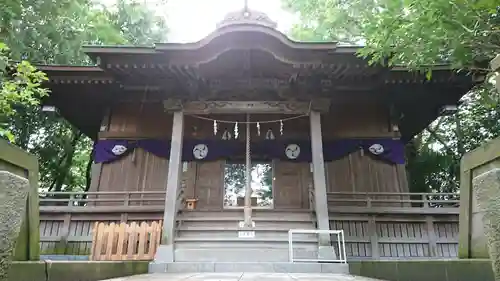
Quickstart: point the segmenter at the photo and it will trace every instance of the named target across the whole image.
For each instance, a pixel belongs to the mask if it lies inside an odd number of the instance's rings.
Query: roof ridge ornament
[[[217,24],[217,29],[232,25],[239,25],[243,24],[250,25],[258,25],[267,27],[275,29],[277,27],[277,23],[271,20],[265,13],[249,9],[247,1],[246,0],[244,8],[238,11],[231,12],[227,14],[222,21]]]

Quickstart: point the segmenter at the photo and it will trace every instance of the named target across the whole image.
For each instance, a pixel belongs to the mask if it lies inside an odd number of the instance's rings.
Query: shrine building
[[[82,208],[115,208],[116,221],[142,221],[161,220],[163,224],[162,242],[155,255],[154,263],[198,262],[289,262],[289,229],[307,230],[293,238],[293,254],[297,260],[337,261],[346,256],[335,235],[326,231],[344,230],[348,258],[448,258],[456,256],[455,238],[458,233],[458,209],[439,208],[430,212],[426,202],[416,207],[411,203],[405,164],[405,144],[441,115],[453,113],[459,101],[476,83],[473,76],[458,72],[447,65],[432,66],[432,77],[397,66],[369,65],[368,60],[356,55],[360,47],[343,45],[333,42],[296,42],[276,30],[276,25],[263,13],[245,10],[229,14],[210,35],[195,43],[159,43],[151,47],[111,46],[87,46],[82,49],[96,65],[92,66],[45,65],[39,67],[48,74],[51,93],[43,106],[54,106],[61,115],[94,141],[90,192],[94,192],[93,198],[102,199]],[[141,202],[129,198],[120,214],[123,202],[103,202],[122,198],[112,192],[140,193]],[[428,216],[436,229],[426,235],[414,227],[428,231]]]

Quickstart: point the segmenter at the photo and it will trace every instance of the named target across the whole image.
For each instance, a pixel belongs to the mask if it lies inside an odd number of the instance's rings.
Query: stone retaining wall
[[[468,260],[433,260],[411,261],[353,261],[349,262],[350,274],[381,279],[389,281],[482,281],[495,281],[490,260],[486,259],[472,259]]]
[[[13,262],[9,271],[8,281],[96,281],[106,279],[128,276],[147,273],[149,262],[145,261],[102,262],[82,261],[33,261],[23,262]]]

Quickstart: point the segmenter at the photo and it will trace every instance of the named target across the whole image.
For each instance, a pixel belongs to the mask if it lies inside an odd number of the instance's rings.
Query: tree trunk
[[[92,153],[91,153],[88,160],[85,174],[86,180],[85,192],[89,191],[91,183],[91,173],[93,161],[93,157]]]
[[[60,172],[57,177],[57,179],[54,186],[53,187],[53,191],[61,191],[70,169],[72,164],[75,151],[75,147],[82,135],[82,132],[77,132],[74,128],[73,130],[73,137],[70,143],[70,146],[67,151],[66,155],[62,164]]]

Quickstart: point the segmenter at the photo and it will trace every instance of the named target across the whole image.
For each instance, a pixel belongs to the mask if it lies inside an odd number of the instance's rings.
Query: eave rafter
[[[48,80],[49,83],[54,84],[105,84],[109,85],[112,84],[117,84],[117,82],[113,79],[103,79],[89,78],[81,77],[77,78],[65,77],[53,77]]]

